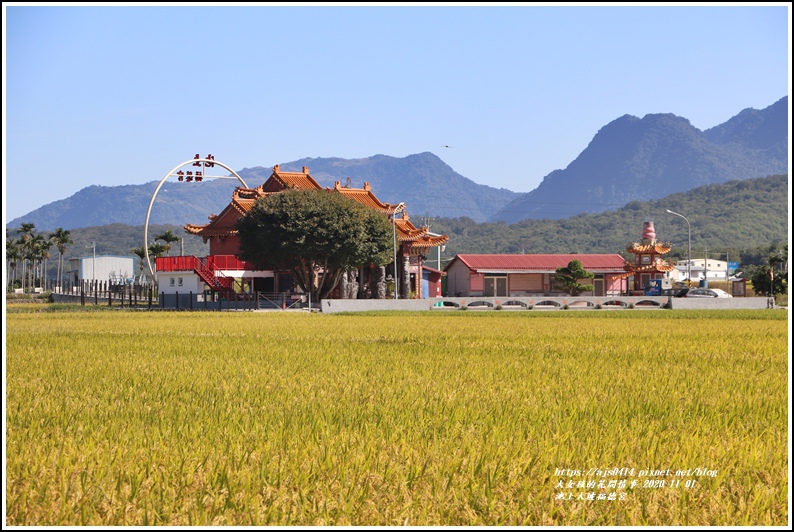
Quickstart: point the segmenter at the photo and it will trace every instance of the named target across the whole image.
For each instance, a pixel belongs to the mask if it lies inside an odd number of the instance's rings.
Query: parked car
[[[723,290],[715,288],[693,288],[686,293],[684,297],[691,298],[731,298],[734,297]]]

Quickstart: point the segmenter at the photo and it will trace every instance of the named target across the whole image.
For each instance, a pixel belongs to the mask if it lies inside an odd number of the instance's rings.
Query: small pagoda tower
[[[644,221],[643,225],[642,238],[641,242],[635,242],[625,248],[627,252],[634,254],[634,261],[626,260],[624,266],[627,273],[622,276],[635,278],[633,290],[640,291],[653,279],[663,279],[670,271],[674,270],[674,265],[662,257],[671,251],[671,244],[657,242],[653,221]]]

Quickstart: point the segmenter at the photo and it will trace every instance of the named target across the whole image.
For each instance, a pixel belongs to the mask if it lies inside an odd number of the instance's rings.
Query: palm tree
[[[31,248],[30,241],[33,237],[35,230],[35,223],[22,223],[17,232],[20,236],[21,258],[23,259],[22,266],[22,289],[25,290],[25,286],[28,275],[29,257],[31,254]]]
[[[163,245],[157,242],[153,242],[148,248],[149,254],[154,256],[155,258],[163,256],[167,250],[166,246]]]
[[[13,271],[13,275],[8,288],[9,292],[15,285],[17,269],[17,264],[22,255],[21,254],[20,243],[16,240],[7,238],[6,243],[6,250],[7,270]]]
[[[49,249],[53,243],[40,234],[35,234],[29,241],[31,250],[32,270],[32,278],[31,287],[35,287],[36,280],[38,276],[40,286],[44,287],[44,273],[43,269],[45,261],[49,256]]]
[[[146,259],[146,249],[142,246],[141,246],[130,249],[132,250],[130,251],[140,258],[139,265],[139,274],[141,277],[141,281],[143,278],[144,262]]]
[[[181,239],[174,234],[173,234],[171,230],[167,230],[163,233],[155,236],[155,241],[161,240],[165,242],[165,246],[164,247],[166,254],[170,254],[171,243],[176,242]]]
[[[66,249],[66,245],[74,243],[71,239],[69,230],[65,230],[62,228],[57,228],[54,233],[50,233],[49,238],[57,247],[59,252],[59,260],[57,272],[57,285],[60,289],[62,281],[63,271],[63,259]]]

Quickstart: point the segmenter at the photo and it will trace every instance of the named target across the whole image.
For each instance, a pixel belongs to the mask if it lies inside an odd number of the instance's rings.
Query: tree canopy
[[[594,277],[593,273],[585,270],[579,260],[573,260],[568,263],[567,267],[557,268],[555,280],[558,285],[567,293],[574,296],[579,295],[583,292],[593,291],[594,286],[589,284],[581,284],[577,281],[581,279],[590,279]]]
[[[337,193],[326,190],[309,190],[292,189],[260,198],[249,212],[238,219],[239,257],[262,269],[289,270],[299,286],[317,300],[324,298],[335,288],[346,270],[364,265],[382,266],[389,263],[393,254],[393,228],[385,216]]]
[[[788,245],[786,245],[780,250],[768,256],[768,264],[759,266],[753,266],[749,268],[747,278],[751,281],[753,289],[756,293],[764,296],[768,296],[776,294],[780,295],[787,294],[787,282],[788,274],[787,270],[788,260]],[[780,266],[784,266],[781,271]]]

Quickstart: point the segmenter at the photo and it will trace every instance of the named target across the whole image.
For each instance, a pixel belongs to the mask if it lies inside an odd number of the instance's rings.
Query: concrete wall
[[[435,302],[443,298],[432,298],[430,299],[386,299],[382,300],[376,299],[326,299],[321,301],[320,308],[322,313],[356,312],[373,311],[388,311],[392,310],[409,311],[419,311],[430,310]]]
[[[611,310],[628,309],[632,303],[637,310],[661,310],[670,301],[673,309],[705,309],[711,310],[724,309],[768,309],[769,299],[764,297],[695,299],[660,297],[540,297],[526,298],[522,297],[492,298],[478,297],[462,298],[398,299],[379,300],[375,299],[327,299],[321,301],[320,310],[325,313],[380,311],[459,311],[465,305],[469,311],[485,310],[490,311],[532,311],[561,310],[567,303],[570,311],[581,310],[594,310],[599,303],[605,311]],[[255,303],[248,301],[226,301],[218,302],[204,301],[203,294],[192,294],[192,309],[197,310],[253,310]],[[177,303],[174,295],[167,294],[162,304],[155,300],[154,307],[175,309]],[[53,294],[53,301],[79,303],[80,296]],[[185,310],[191,308],[190,294],[180,293],[179,309]],[[93,304],[94,298],[87,295],[85,304]],[[98,299],[100,304],[107,304],[107,296]],[[265,308],[267,302],[260,302],[260,307]],[[118,301],[114,300],[113,306],[117,305]],[[502,310],[496,310],[501,304]],[[142,306],[145,300],[140,300]]]
[[[766,309],[768,304],[768,299],[763,297],[698,299],[672,298],[665,296],[601,297],[582,296],[572,297],[487,297],[471,296],[469,297],[450,297],[413,300],[322,300],[320,307],[322,312],[327,313],[401,310],[408,311],[435,310],[433,311],[459,310],[465,306],[469,311],[480,310],[496,310],[499,306],[503,311],[522,310],[541,311],[562,309],[567,305],[569,310],[595,310],[599,304],[603,310],[624,309],[664,309],[668,303],[675,309]]]
[[[768,308],[769,304],[768,298],[762,297],[745,297],[723,298],[672,298],[672,309],[761,309]]]

